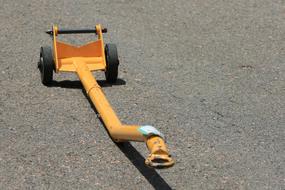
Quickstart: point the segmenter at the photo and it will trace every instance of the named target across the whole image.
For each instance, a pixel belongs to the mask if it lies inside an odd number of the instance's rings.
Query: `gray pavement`
[[[233,0],[229,1],[215,0],[161,0],[151,1],[143,0],[65,1],[48,0],[0,0],[0,67],[0,189],[252,189],[285,189],[285,117],[285,0]],[[41,84],[37,64],[40,46],[51,45],[50,37],[44,33],[54,23],[67,28],[91,27],[99,22],[110,30],[105,36],[105,42],[117,43],[121,64],[118,84],[111,86],[105,85],[103,73],[94,74],[103,86],[104,91],[123,122],[129,124],[152,124],[165,134],[171,152],[177,164],[172,168],[164,170],[153,170],[144,166],[143,162],[147,152],[144,143],[127,143],[123,146],[118,146],[112,142],[83,92],[80,83],[75,74],[59,74],[54,77],[56,81],[52,87],[46,87]],[[93,35],[63,37],[63,39],[76,44],[84,43],[93,38]]]

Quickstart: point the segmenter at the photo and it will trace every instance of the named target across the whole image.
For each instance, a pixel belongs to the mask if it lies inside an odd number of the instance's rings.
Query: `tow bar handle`
[[[57,34],[76,34],[89,33],[93,33],[97,34],[97,32],[95,28],[93,29],[58,29]],[[102,28],[102,33],[107,33],[107,28]],[[53,35],[53,31],[51,30],[45,32],[48,33],[46,34]]]

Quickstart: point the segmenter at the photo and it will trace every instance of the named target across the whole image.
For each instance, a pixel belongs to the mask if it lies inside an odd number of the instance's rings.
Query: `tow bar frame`
[[[38,64],[38,67],[41,73],[41,79],[43,84],[48,86],[52,83],[53,77],[53,72],[73,72],[77,74],[90,99],[94,105],[111,137],[115,142],[134,141],[138,141],[145,142],[150,152],[144,163],[148,166],[156,168],[166,168],[174,165],[174,161],[171,156],[165,143],[164,135],[152,126],[148,125],[143,126],[135,125],[126,125],[122,124],[102,91],[91,71],[104,71],[107,82],[114,83],[117,81],[119,61],[115,44],[106,44],[104,48],[103,33],[107,32],[107,28],[102,28],[100,24],[97,24],[94,29],[80,29],[74,30],[60,29],[55,25],[53,25],[52,30],[45,32],[52,36],[53,42],[53,49],[49,47],[41,47],[40,60]],[[96,33],[98,37],[97,41],[93,41],[79,47],[56,40],[59,34],[75,34],[77,33]]]

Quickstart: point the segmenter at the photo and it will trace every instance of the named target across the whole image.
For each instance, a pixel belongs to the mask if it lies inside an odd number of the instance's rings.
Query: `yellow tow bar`
[[[91,100],[102,119],[111,137],[115,142],[134,141],[142,141],[146,143],[150,153],[146,159],[145,164],[151,167],[158,168],[165,168],[173,166],[174,162],[166,146],[163,134],[152,126],[147,125],[143,126],[133,125],[126,125],[122,124],[106,98],[101,88],[92,74],[92,71],[100,70],[105,72],[107,82],[115,83],[118,75],[118,67],[119,63],[116,46],[113,44],[106,44],[105,49],[104,46],[103,37],[102,33],[108,32],[106,28],[101,28],[101,25],[96,25],[95,29],[65,30],[59,30],[57,26],[54,25],[51,31],[47,31],[53,38],[53,52],[50,47],[41,47],[40,59],[38,66],[41,73],[41,80],[44,85],[51,85],[53,78],[53,71],[58,72],[75,72],[78,76]],[[56,37],[59,34],[73,34],[75,33],[93,33],[97,34],[98,38],[97,40],[78,47],[58,41]]]

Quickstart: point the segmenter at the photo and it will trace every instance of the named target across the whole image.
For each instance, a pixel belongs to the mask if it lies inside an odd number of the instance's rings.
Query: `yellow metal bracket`
[[[90,42],[82,46],[77,47],[57,40],[58,30],[58,28],[55,24],[53,27],[53,45],[54,53],[55,71],[58,72],[76,72],[73,62],[75,59],[86,63],[90,71],[103,70],[105,70],[106,66],[104,50],[104,45],[102,32],[101,27],[101,25],[96,25],[96,28],[95,26],[97,32],[98,40]]]

